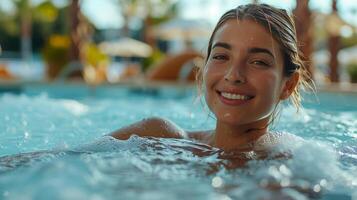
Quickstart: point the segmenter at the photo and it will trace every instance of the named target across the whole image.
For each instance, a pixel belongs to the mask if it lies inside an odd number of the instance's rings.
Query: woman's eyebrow
[[[274,55],[273,54],[270,50],[264,48],[254,47],[253,48],[249,48],[248,53],[265,53],[269,55],[275,59]]]
[[[273,53],[269,50],[265,48],[257,47],[252,47],[248,49],[248,53],[265,53],[269,55],[274,59],[275,59],[275,57]],[[230,50],[232,49],[232,46],[230,44],[223,42],[218,42],[214,44],[213,43],[212,49],[217,48],[215,47],[220,47]]]
[[[219,42],[215,43],[212,47],[213,50],[215,47],[220,47],[230,50],[232,49],[231,45],[227,43],[222,42]]]

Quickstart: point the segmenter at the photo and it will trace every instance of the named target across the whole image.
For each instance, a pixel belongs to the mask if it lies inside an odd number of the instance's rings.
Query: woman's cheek
[[[224,69],[219,67],[220,66],[208,65],[207,65],[204,71],[203,76],[204,80],[209,81],[214,81],[215,79],[219,79],[224,73]]]

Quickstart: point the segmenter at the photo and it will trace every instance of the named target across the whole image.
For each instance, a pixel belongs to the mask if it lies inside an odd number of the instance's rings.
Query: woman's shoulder
[[[304,141],[304,139],[294,134],[287,132],[278,131],[274,132],[270,132],[264,135],[257,140],[254,145],[255,147],[255,149],[263,149],[272,148],[278,146],[284,145],[285,146],[288,144],[286,143],[292,144],[302,142]]]
[[[212,138],[213,132],[212,130],[200,130],[198,131],[187,131],[186,133],[188,138],[196,141],[204,143],[210,145],[212,145],[213,141],[213,136]]]
[[[180,127],[176,124],[170,120],[165,118],[159,117],[149,117],[128,126],[122,128],[112,133],[111,136],[112,136],[118,139],[122,139],[126,140],[127,139],[132,135],[137,135],[141,137],[150,137],[173,138],[188,138],[186,132]]]

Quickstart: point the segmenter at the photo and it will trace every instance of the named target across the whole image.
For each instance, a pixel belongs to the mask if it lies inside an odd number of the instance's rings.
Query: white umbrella
[[[209,22],[202,20],[195,20],[179,19],[175,19],[157,26],[152,29],[153,33],[156,37],[167,40],[180,38],[186,40],[191,40],[195,38],[209,37],[211,33],[213,28]]]
[[[106,41],[99,44],[99,48],[105,53],[112,56],[133,57],[148,57],[152,54],[153,50],[152,49],[149,45],[143,42],[130,38],[125,37],[117,40],[111,41]]]

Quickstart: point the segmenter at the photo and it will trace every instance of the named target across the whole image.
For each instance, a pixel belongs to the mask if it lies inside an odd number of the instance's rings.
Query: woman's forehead
[[[278,42],[274,39],[273,35],[263,26],[257,22],[252,20],[247,19],[241,20],[234,19],[230,19],[225,22],[219,27],[214,36],[212,43],[213,45],[217,42],[223,42],[228,43],[234,47],[235,46],[244,44],[245,45],[250,45],[274,49],[280,46],[279,45]]]

